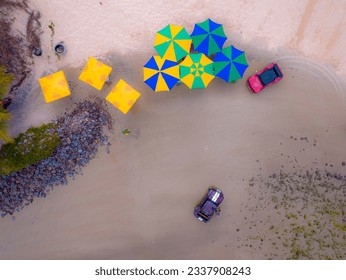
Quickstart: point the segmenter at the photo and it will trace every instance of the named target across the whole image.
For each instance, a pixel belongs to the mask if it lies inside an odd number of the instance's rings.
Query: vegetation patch
[[[11,117],[9,113],[3,107],[1,103],[0,105],[0,140],[7,142],[9,142],[12,140],[9,135],[8,133],[8,129],[7,122]],[[13,75],[11,74],[6,73],[5,68],[4,66],[0,65],[0,104],[5,97],[11,84],[13,80]]]
[[[0,175],[7,175],[11,173],[22,169],[43,159],[50,157],[54,151],[60,144],[60,139],[55,129],[55,125],[52,123],[44,124],[38,127],[31,127],[24,133],[19,134],[12,143],[5,144],[0,151]]]

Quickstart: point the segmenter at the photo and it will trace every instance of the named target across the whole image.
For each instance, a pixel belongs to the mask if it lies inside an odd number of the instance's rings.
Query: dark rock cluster
[[[61,144],[53,154],[52,156],[37,163],[7,176],[0,176],[0,213],[2,217],[8,214],[12,215],[31,203],[35,197],[46,197],[49,192],[54,186],[66,184],[69,177],[73,179],[76,174],[80,174],[83,167],[87,165],[90,160],[94,158],[100,145],[106,146],[107,150],[110,144],[103,128],[111,129],[113,124],[111,117],[104,106],[104,101],[98,100],[94,101],[82,101],[75,104],[76,108],[70,113],[66,113],[55,120],[56,129],[58,134],[61,139]]]

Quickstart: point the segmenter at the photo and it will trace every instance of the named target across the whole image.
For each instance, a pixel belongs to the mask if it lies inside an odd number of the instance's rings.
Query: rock
[[[41,161],[24,169],[6,176],[0,176],[0,212],[2,217],[18,212],[28,205],[33,202],[34,197],[46,197],[49,192],[55,185],[68,185],[67,177],[74,179],[74,174],[82,174],[82,167],[87,165],[91,159],[95,157],[99,145],[110,144],[107,140],[108,138],[103,132],[103,127],[106,126],[111,130],[113,122],[108,112],[101,106],[89,101],[82,101],[77,103],[74,111],[69,114],[64,114],[57,118],[54,122],[57,126],[56,131],[61,139],[61,144],[50,158]],[[27,143],[28,139],[22,142]],[[41,144],[40,148],[44,148]]]

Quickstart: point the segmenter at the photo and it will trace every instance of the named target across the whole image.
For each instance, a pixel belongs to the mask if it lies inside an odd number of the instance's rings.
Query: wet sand
[[[270,206],[261,211],[252,210],[257,203],[255,197],[261,197],[263,189],[248,191],[249,180],[260,173],[263,178],[281,169],[289,171],[293,168],[286,157],[296,158],[300,166],[305,168],[318,167],[324,170],[326,162],[333,164],[332,170],[341,173],[346,171],[341,162],[346,160],[342,152],[346,147],[344,139],[345,101],[342,93],[346,87],[331,75],[328,68],[298,56],[277,53],[277,57],[249,46],[247,55],[251,65],[242,81],[230,86],[220,80],[214,80],[208,89],[190,91],[183,85],[177,87],[170,93],[154,94],[141,80],[141,67],[149,56],[107,54],[110,63],[116,71],[112,74],[113,85],[121,76],[143,94],[129,114],[125,116],[109,106],[115,120],[115,131],[111,138],[110,155],[103,150],[83,171],[84,175],[69,181],[68,187],[56,187],[46,199],[36,199],[34,203],[16,215],[15,222],[8,217],[1,220],[0,245],[0,257],[4,259],[241,259],[289,258],[285,252],[271,247],[247,246],[249,238],[254,237],[251,226],[258,218],[257,229],[267,237],[271,236],[269,216],[276,217]],[[274,58],[281,66],[286,77],[278,84],[269,88],[257,96],[250,93],[244,81],[250,74]],[[193,208],[211,184],[220,187],[225,195],[220,219],[215,217],[208,225],[199,222],[192,216]],[[77,81],[79,69],[66,69],[75,94],[68,98],[48,105],[52,115],[56,114],[55,106],[61,110],[76,98],[84,98],[96,92]],[[131,132],[129,136],[123,136],[120,131],[128,127]],[[312,142],[296,141],[291,138],[307,137]],[[33,104],[44,103],[39,94]],[[106,96],[107,87],[96,95]]]

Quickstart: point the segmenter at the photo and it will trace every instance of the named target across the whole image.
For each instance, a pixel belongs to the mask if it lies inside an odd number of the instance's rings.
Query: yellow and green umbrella
[[[85,67],[79,77],[79,79],[99,90],[101,90],[105,82],[112,70],[112,67],[106,65],[92,57],[90,57]]]
[[[210,82],[214,79],[213,68],[213,61],[208,58],[208,57],[201,53],[191,54],[187,55],[185,59],[179,64],[180,74],[180,80],[185,84],[191,89],[200,88],[206,88]]]
[[[156,33],[155,41],[154,43],[154,47],[162,59],[163,58],[173,61],[177,62],[189,53],[192,41],[192,40],[186,30],[183,26],[177,26],[169,24],[164,28]]]
[[[107,102],[108,101],[121,111],[122,113],[127,114],[127,113],[131,108],[140,96],[141,95],[139,92],[134,89],[122,79],[120,79],[120,80],[115,87],[114,87],[106,98]]]
[[[50,75],[40,78],[39,81],[46,103],[48,103],[59,99],[70,95],[71,94],[65,75],[63,71],[59,71]]]
[[[179,80],[179,67],[176,62],[168,60],[163,59],[159,56],[154,56],[144,65],[143,69],[144,81],[152,90],[156,92],[161,91],[168,91],[172,89],[174,85],[176,85]]]

